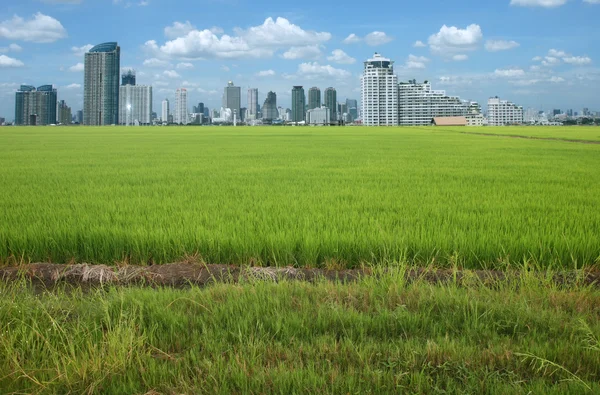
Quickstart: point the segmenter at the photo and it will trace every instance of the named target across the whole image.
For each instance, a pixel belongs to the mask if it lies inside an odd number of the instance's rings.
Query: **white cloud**
[[[84,70],[84,64],[82,63],[77,63],[77,64],[70,67],[69,70],[69,71],[74,72],[83,72]]]
[[[564,82],[565,80],[564,78],[555,76],[552,76],[549,81],[553,83],[557,83]]]
[[[592,63],[592,59],[586,56],[569,56],[562,59],[566,63],[578,66],[585,65]]]
[[[550,49],[548,53],[548,56],[555,57],[564,57],[568,55],[563,51],[558,50],[554,49]]]
[[[426,47],[426,44],[419,40],[417,40],[413,45],[413,47],[418,48]]]
[[[547,66],[551,66],[556,65],[560,63],[560,59],[556,57],[548,56],[546,56],[542,62],[542,65]]]
[[[88,44],[80,47],[73,46],[71,49],[71,50],[75,56],[81,57],[82,56],[91,49],[93,48],[93,45],[92,44]]]
[[[188,21],[182,23],[175,21],[172,26],[168,26],[164,28],[164,33],[167,38],[172,39],[179,37],[185,36],[190,32],[196,30],[196,27]]]
[[[246,30],[237,30],[238,35],[244,39],[249,45],[254,46],[284,47],[291,46],[301,46],[325,42],[331,40],[331,34],[327,32],[306,31],[298,26],[291,23],[285,18],[279,17],[275,19],[268,17],[262,25],[251,27]]]
[[[549,8],[558,7],[564,5],[568,0],[511,0],[510,5],[516,6],[533,7],[540,7]]]
[[[385,44],[390,42],[394,39],[393,38],[389,36],[384,32],[378,31],[374,31],[374,32],[367,34],[364,39],[367,45],[372,46],[376,46]]]
[[[187,62],[183,62],[177,64],[176,68],[182,70],[193,69],[194,67],[195,66],[191,63]]]
[[[443,25],[439,32],[430,36],[428,42],[432,52],[444,56],[448,56],[454,54],[477,49],[483,37],[482,31],[479,25],[475,24],[471,24],[464,29],[461,29],[454,26],[449,27],[445,25]]]
[[[502,77],[510,78],[521,77],[525,75],[525,74],[524,70],[520,69],[496,69],[494,73],[495,76]]]
[[[63,38],[67,37],[67,32],[59,21],[51,17],[38,12],[30,20],[26,20],[16,15],[12,19],[0,22],[0,38],[27,41],[39,43],[51,43]]]
[[[149,5],[149,2],[144,0],[143,0],[139,2],[138,5],[139,6],[145,6]]]
[[[417,56],[410,54],[407,59],[406,64],[405,62],[404,68],[409,69],[425,69],[426,67],[426,63],[429,62],[429,59],[425,57],[421,56]]]
[[[0,68],[12,68],[23,67],[24,63],[19,60],[9,57],[5,55],[0,55]]]
[[[276,74],[274,70],[268,69],[270,70],[258,71],[260,72],[256,73],[256,76],[261,77],[273,76]]]
[[[468,55],[462,54],[452,55],[452,60],[457,61],[466,61],[468,59]]]
[[[315,59],[319,58],[321,54],[321,50],[319,45],[311,45],[309,46],[295,47],[291,47],[290,49],[283,53],[282,57],[289,60],[300,59]]]
[[[536,61],[542,61],[543,58],[540,56],[536,56],[531,60]]]
[[[176,79],[174,78],[180,78],[180,75],[174,70],[165,70],[162,74],[168,78]]]
[[[15,52],[20,52],[22,51],[22,47],[17,44],[12,43],[7,47],[0,47],[0,53]]]
[[[327,57],[327,60],[340,64],[351,64],[355,63],[356,59],[351,57],[342,50],[341,49],[337,49],[332,51],[332,55]]]
[[[514,41],[496,40],[487,40],[485,44],[485,49],[490,52],[494,52],[508,50],[521,46],[518,42]]]
[[[304,76],[308,78],[329,78],[342,79],[351,77],[351,73],[345,70],[336,68],[330,65],[321,65],[316,62],[308,63],[303,63],[298,66],[298,74]]]
[[[170,66],[168,61],[155,58],[150,58],[145,60],[144,59],[143,66],[154,68],[161,68]]]
[[[351,34],[343,40],[343,43],[347,44],[351,44],[356,43],[361,41],[361,39],[355,34],[353,33]]]
[[[74,83],[65,87],[65,89],[70,90],[82,89],[81,88],[81,84]]]
[[[226,71],[224,72],[229,72],[230,70],[230,68],[228,66],[224,65],[222,67],[221,65],[221,70]]]

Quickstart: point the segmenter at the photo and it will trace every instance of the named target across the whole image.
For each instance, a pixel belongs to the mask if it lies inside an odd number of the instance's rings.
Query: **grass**
[[[600,293],[596,287],[576,286],[565,288],[523,272],[517,281],[489,287],[476,282],[466,285],[433,285],[423,281],[404,282],[405,265],[393,265],[394,269],[376,278],[366,277],[354,284],[253,281],[239,284],[219,284],[206,288],[104,288],[83,292],[80,288],[59,287],[49,292],[30,287],[26,282],[0,283],[0,386],[3,393],[427,393],[598,393],[600,389],[600,325],[598,320]]]
[[[521,136],[567,140],[572,140],[595,141],[600,142],[600,127],[596,126],[591,126],[545,127],[538,127],[528,126],[522,127],[494,127],[461,129],[467,132],[484,133],[504,135]]]
[[[599,263],[600,246],[600,145],[499,138],[464,134],[433,128],[373,128],[229,127],[145,128],[25,127],[0,129],[0,220],[0,263],[31,261],[109,263],[165,263],[194,255],[209,263],[355,267],[361,264],[406,259],[410,262],[475,268],[503,266],[507,262],[533,261],[548,267],[572,268]],[[569,128],[539,128],[539,134],[559,130],[570,133]],[[532,134],[537,128],[521,128]],[[585,129],[573,128],[574,135]]]

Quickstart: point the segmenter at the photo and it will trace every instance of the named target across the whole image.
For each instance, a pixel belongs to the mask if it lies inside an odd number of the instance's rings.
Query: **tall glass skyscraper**
[[[337,122],[337,93],[334,87],[329,87],[325,90],[324,99],[324,105],[330,109],[330,122]]]
[[[37,88],[27,85],[22,85],[15,95],[15,125],[44,125],[55,124],[57,121],[57,90],[51,85],[44,85]]]
[[[120,63],[120,48],[116,42],[108,42],[93,47],[89,52],[85,54],[84,89],[84,125],[105,125],[118,124],[119,106],[119,85]]]
[[[121,86],[130,85],[135,86],[136,84],[136,75],[134,70],[130,69],[128,70],[122,74],[121,79],[122,77],[122,81]]]
[[[254,119],[257,117],[258,113],[258,89],[256,88],[250,88],[249,90],[248,88],[247,101],[247,115],[249,119]]]
[[[272,91],[267,93],[267,97],[262,107],[262,119],[266,121],[272,121],[278,118],[278,113],[276,99],[276,93]]]
[[[292,90],[292,107],[291,122],[301,122],[305,120],[305,104],[306,100],[304,91],[303,86],[294,86]]]
[[[322,107],[321,106],[321,92],[319,88],[317,87],[313,87],[309,89],[308,98],[308,110],[309,110]]]

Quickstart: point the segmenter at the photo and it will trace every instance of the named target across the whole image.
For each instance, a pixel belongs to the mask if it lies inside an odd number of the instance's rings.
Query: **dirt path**
[[[521,135],[496,134],[491,133],[473,132],[465,132],[463,131],[459,133],[465,134],[487,136],[502,137],[517,138],[524,139],[541,140],[554,141],[575,143],[590,144],[600,144],[600,141],[588,140],[565,139],[559,138],[544,137],[540,137]]]
[[[192,285],[205,286],[214,283],[235,283],[246,280],[289,281],[303,281],[312,282],[323,279],[344,282],[353,282],[364,276],[381,275],[387,270],[374,274],[370,269],[339,270],[283,268],[244,267],[229,265],[208,265],[185,263],[145,266],[114,266],[79,264],[72,265],[44,263],[36,263],[19,266],[0,267],[0,280],[11,281],[26,279],[37,285],[52,286],[62,283],[84,286],[117,285],[169,286],[181,288]],[[491,285],[501,282],[519,281],[519,277],[523,275],[521,271],[462,270],[411,268],[404,273],[405,279],[410,282],[420,280],[435,284],[441,284],[455,281],[461,283],[477,281]],[[552,274],[552,282],[561,285],[591,285],[600,288],[600,272],[576,272],[570,271]],[[547,279],[547,273],[533,274],[541,279]]]

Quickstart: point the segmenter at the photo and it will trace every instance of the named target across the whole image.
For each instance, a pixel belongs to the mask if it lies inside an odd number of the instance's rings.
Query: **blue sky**
[[[94,44],[116,40],[121,47],[121,66],[136,69],[139,83],[154,86],[155,112],[164,98],[173,99],[176,87],[188,87],[190,107],[201,100],[211,108],[220,106],[223,88],[229,79],[243,88],[242,106],[246,104],[246,87],[258,87],[261,104],[270,89],[277,93],[278,105],[290,107],[291,85],[337,87],[340,102],[348,97],[360,100],[359,81],[364,61],[377,51],[395,61],[395,71],[401,80],[430,80],[435,89],[485,104],[488,97],[497,95],[527,107],[600,110],[600,45],[600,0],[453,0],[423,0],[416,2],[380,0],[371,8],[369,2],[329,2],[306,0],[301,2],[221,0],[193,1],[179,0],[3,0],[0,10],[0,117],[14,118],[14,92],[21,83],[34,85],[55,84],[60,95],[75,111],[83,107],[83,52]]]

